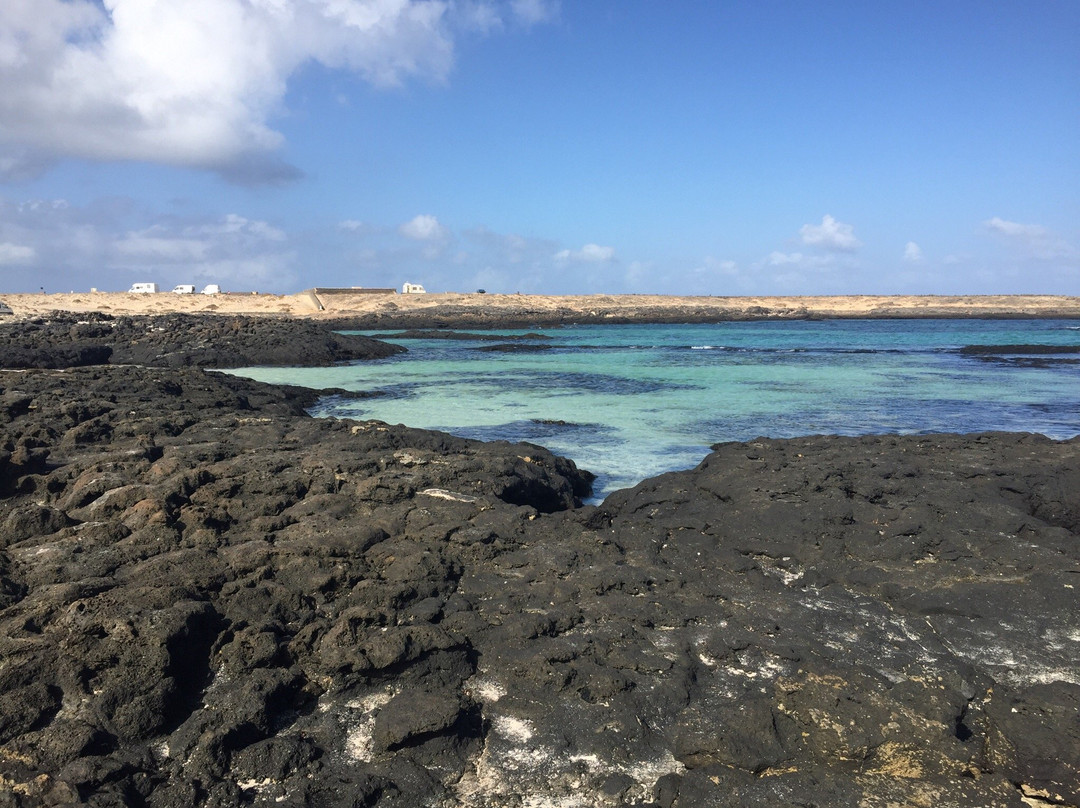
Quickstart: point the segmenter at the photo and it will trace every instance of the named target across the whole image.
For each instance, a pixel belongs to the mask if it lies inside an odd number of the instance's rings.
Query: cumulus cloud
[[[439,241],[447,238],[448,232],[439,222],[435,215],[421,214],[408,222],[401,224],[398,229],[399,233],[407,238],[417,241]]]
[[[994,217],[984,222],[984,226],[992,233],[1004,239],[1030,256],[1043,261],[1072,260],[1080,259],[1080,250],[1042,225],[1018,223]]]
[[[298,172],[273,156],[284,138],[268,122],[280,110],[289,77],[302,65],[312,62],[355,73],[376,86],[394,86],[415,75],[445,81],[453,63],[455,35],[463,28],[477,28],[469,20],[487,19],[486,29],[498,27],[504,20],[529,25],[552,17],[554,6],[541,0],[459,3],[436,0],[51,0],[5,0],[0,32],[0,176],[20,177],[63,157],[154,162],[215,170],[237,182],[272,182],[293,179]]]
[[[855,251],[862,243],[855,237],[852,225],[837,221],[830,215],[824,215],[821,225],[806,224],[800,230],[801,239],[804,244],[834,251]]]
[[[923,254],[921,249],[918,244],[912,241],[908,241],[905,247],[903,257],[905,261],[912,263],[920,263],[923,259]]]
[[[614,247],[597,245],[593,243],[584,245],[580,250],[563,249],[555,254],[555,259],[560,262],[565,262],[569,261],[589,263],[604,263],[614,261],[616,253]]]

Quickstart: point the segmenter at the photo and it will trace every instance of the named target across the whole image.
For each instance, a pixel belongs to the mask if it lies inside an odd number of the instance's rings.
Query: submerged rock
[[[1077,804],[1080,800],[1080,598],[1080,442],[1014,435],[812,438],[719,445],[696,470],[661,476],[582,508],[592,476],[535,445],[479,442],[377,422],[314,419],[303,414],[313,394],[199,370],[104,367],[0,374],[0,804],[414,806],[628,805],[653,806]]]

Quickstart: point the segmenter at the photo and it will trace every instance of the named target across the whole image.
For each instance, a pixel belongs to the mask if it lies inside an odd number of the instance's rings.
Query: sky
[[[820,0],[561,0],[4,0],[0,9],[0,292],[123,290],[136,282],[218,284],[225,290],[289,293],[316,286],[398,287],[407,281],[437,291],[711,294],[1080,294],[1080,3],[1075,0]]]

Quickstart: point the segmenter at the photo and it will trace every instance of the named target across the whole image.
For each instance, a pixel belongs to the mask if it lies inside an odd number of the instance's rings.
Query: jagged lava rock
[[[664,475],[581,508],[591,476],[537,446],[480,443],[384,423],[313,419],[303,413],[316,394],[198,370],[102,367],[0,374],[0,804],[413,806],[634,805],[641,806],[878,805],[1011,806],[1080,803],[1080,600],[1080,442],[1019,435],[811,438],[721,445],[693,471]]]
[[[361,336],[336,333],[328,324],[299,319],[238,316],[177,314],[115,317],[101,314],[57,314],[50,317],[0,323],[0,341],[5,345],[0,355],[0,368],[59,368],[103,364],[132,364],[157,367],[235,367],[265,365],[327,365],[351,360],[382,358],[406,349]]]

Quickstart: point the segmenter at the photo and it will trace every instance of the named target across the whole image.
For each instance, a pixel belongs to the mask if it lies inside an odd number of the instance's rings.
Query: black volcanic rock
[[[503,343],[497,343],[497,344],[481,346],[474,349],[483,352],[520,353],[532,353],[550,350],[552,346],[545,344]]]
[[[964,346],[958,349],[958,353],[968,355],[1035,355],[1080,353],[1080,345],[1015,344],[1001,345],[979,344]]]
[[[423,308],[413,310],[387,306],[371,312],[335,317],[335,327],[344,330],[379,330],[402,329],[445,332],[451,329],[528,329],[557,327],[570,324],[709,323],[754,320],[792,320],[811,319],[812,315],[804,306],[794,309],[773,309],[761,306],[704,309],[682,305],[639,305],[632,309],[612,310],[599,305],[596,310],[584,311],[574,306],[540,307],[524,295],[519,305],[501,305],[494,309],[442,302],[435,310]]]
[[[101,344],[68,345],[36,344],[29,346],[9,344],[4,347],[2,362],[3,367],[18,369],[79,367],[107,363],[112,355],[112,346]]]
[[[483,739],[479,706],[462,689],[477,664],[470,636],[444,622],[472,606],[453,595],[464,565],[493,554],[542,512],[572,507],[588,492],[591,476],[537,446],[479,443],[403,427],[309,418],[298,392],[202,371],[103,367],[59,372],[3,373],[1,396],[20,403],[0,423],[0,445],[9,494],[0,503],[0,705],[0,776],[17,785],[18,805],[80,795],[92,804],[231,804],[262,791],[301,785],[311,804],[352,804],[359,787],[380,795],[404,792],[403,805],[446,788],[423,767],[436,760],[442,771],[461,771]],[[82,398],[94,403],[66,417],[63,404]]]
[[[1011,434],[766,440],[721,445],[695,470],[664,475],[581,508],[591,476],[535,445],[477,442],[385,423],[311,418],[303,414],[316,392],[265,385],[197,368],[98,367],[0,373],[0,806],[95,805],[511,806],[572,804],[641,806],[880,805],[1074,805],[1080,802],[1080,442]]]
[[[413,330],[376,334],[372,338],[381,339],[452,340],[463,341],[506,341],[550,340],[551,336],[536,333],[516,334],[484,333],[458,331],[441,329],[437,330]]]
[[[336,334],[329,325],[300,319],[178,314],[138,316],[80,315],[58,314],[47,318],[0,323],[0,368],[61,368],[110,363],[162,367],[234,367],[264,365],[327,365],[352,360],[382,358],[402,352],[406,349],[357,335]]]

